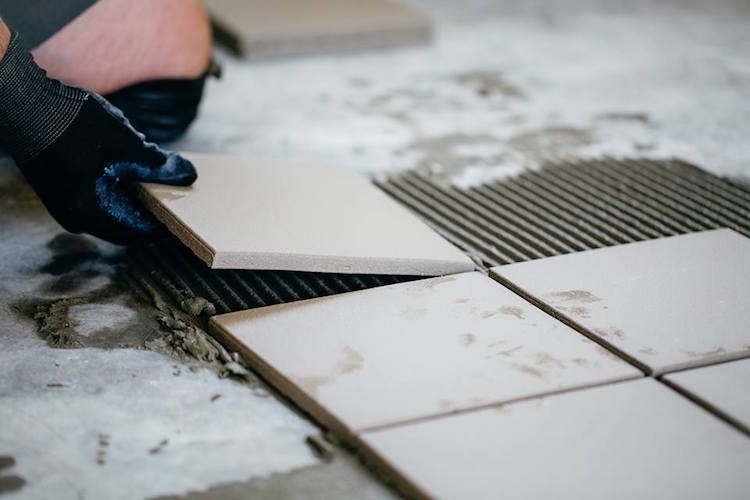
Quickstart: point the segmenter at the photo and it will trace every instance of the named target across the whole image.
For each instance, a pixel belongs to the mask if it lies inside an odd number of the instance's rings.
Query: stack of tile
[[[277,264],[285,240],[294,265],[322,261],[338,272],[360,272],[363,265],[389,272],[448,275],[315,299],[214,316],[210,327],[231,348],[242,353],[254,369],[327,428],[360,450],[363,458],[384,472],[406,494],[427,498],[551,497],[556,498],[746,498],[750,487],[750,451],[748,407],[750,335],[750,240],[730,230],[717,230],[612,247],[493,268],[489,276],[467,271],[467,262],[444,248],[446,241],[428,236],[410,214],[388,208],[387,199],[371,198],[366,187],[353,183],[364,204],[350,207],[351,220],[377,206],[372,229],[380,238],[402,237],[410,253],[385,244],[380,255],[367,257],[365,250],[337,242],[339,254],[317,245],[315,252],[329,254],[308,259],[307,238],[277,239],[273,229],[262,229],[242,262],[252,265],[269,256],[262,246],[272,240]],[[204,174],[195,188],[181,189],[146,186],[146,196],[158,216],[185,233],[199,218],[186,201],[209,187]],[[262,217],[284,227],[283,202],[274,203],[272,174],[260,168],[249,196],[259,196],[267,208]],[[223,248],[208,224],[193,235],[217,258]],[[302,205],[314,213],[305,215],[309,232],[322,224],[311,205]],[[369,237],[344,218],[341,233]],[[319,200],[341,193],[335,186],[316,194]],[[237,168],[231,183],[242,185],[242,169]],[[311,195],[303,189],[291,188],[303,201]],[[251,221],[253,211],[246,211],[239,219]],[[388,233],[393,226],[413,230]],[[337,267],[337,259],[347,263],[344,270]]]
[[[355,51],[367,49],[393,47],[425,43],[431,38],[431,25],[427,16],[407,6],[386,0],[206,0],[218,29],[219,38],[241,55],[254,59],[258,59]]]

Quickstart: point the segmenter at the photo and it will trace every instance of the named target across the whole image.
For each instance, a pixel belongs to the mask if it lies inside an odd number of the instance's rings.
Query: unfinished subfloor
[[[197,123],[175,149],[330,161],[371,173],[416,168],[433,177],[465,185],[518,172],[550,157],[639,156],[654,158],[677,156],[721,175],[748,176],[750,151],[750,41],[746,35],[750,9],[746,2],[630,2],[626,10],[614,1],[512,2],[411,1],[433,15],[437,26],[433,47],[370,54],[247,64],[221,54],[225,80],[211,83]],[[199,325],[186,325],[179,305],[162,303],[158,295],[131,292],[120,250],[87,237],[65,235],[46,214],[15,169],[0,167],[0,489],[9,498],[388,498],[395,495],[339,448],[330,463],[316,456],[304,439],[320,430],[202,336]]]

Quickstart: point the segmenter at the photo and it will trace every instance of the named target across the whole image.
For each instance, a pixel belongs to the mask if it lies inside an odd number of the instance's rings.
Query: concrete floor
[[[584,0],[505,2],[419,0],[412,2],[434,15],[438,32],[433,46],[394,52],[249,64],[218,54],[226,69],[223,81],[211,83],[197,123],[175,149],[263,156],[328,160],[372,174],[394,169],[419,168],[463,186],[536,166],[543,158],[563,156],[678,156],[719,174],[750,175],[750,36],[750,5],[746,2],[638,1],[619,8],[621,2]],[[219,378],[213,367],[193,359],[181,360],[139,348],[144,341],[159,334],[152,307],[135,300],[117,275],[122,256],[119,249],[86,237],[66,237],[43,210],[13,166],[0,167],[0,488],[10,498],[147,498],[165,496],[205,498],[389,498],[393,494],[340,449],[330,464],[314,457],[304,438],[319,430],[262,385]],[[56,308],[89,348],[51,347],[33,315]]]

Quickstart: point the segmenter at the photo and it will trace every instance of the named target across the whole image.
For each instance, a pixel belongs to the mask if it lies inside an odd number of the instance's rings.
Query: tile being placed
[[[750,434],[750,359],[745,359],[715,365],[668,374],[664,378],[667,382],[692,397],[718,412]]]
[[[412,8],[387,0],[207,0],[207,4],[216,22],[226,31],[238,38],[231,43],[246,56],[252,58],[264,58],[339,52],[414,44],[427,42],[431,36],[431,26],[427,17]]]
[[[262,269],[326,272],[415,275],[435,276],[472,270],[474,265],[467,257],[413,215],[355,172],[322,164],[282,161],[241,159],[236,157],[186,154],[196,167],[199,177],[193,186],[183,187],[143,184],[142,197],[152,212],[200,258],[212,268]]]
[[[493,268],[491,273],[504,283],[536,301],[552,312],[575,324],[592,336],[596,336],[657,374],[679,369],[750,356],[750,239],[728,229],[722,229],[589,251]]]
[[[467,273],[452,276],[416,281],[328,297],[212,317],[212,330],[235,350],[241,352],[259,372],[323,424],[345,436],[355,431],[578,387],[642,376],[639,371],[481,273]]]
[[[750,440],[738,431],[654,379],[643,379],[572,392],[362,433],[359,437],[364,456],[394,479],[401,489],[416,497],[472,500],[498,498],[593,499],[746,499],[750,488]]]

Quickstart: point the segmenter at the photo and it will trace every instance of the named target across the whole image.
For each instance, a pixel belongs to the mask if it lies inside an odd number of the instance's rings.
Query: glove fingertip
[[[160,183],[178,186],[188,186],[194,183],[197,178],[197,173],[195,168],[190,161],[175,153],[168,154],[166,162],[162,166],[158,168],[158,175]]]

